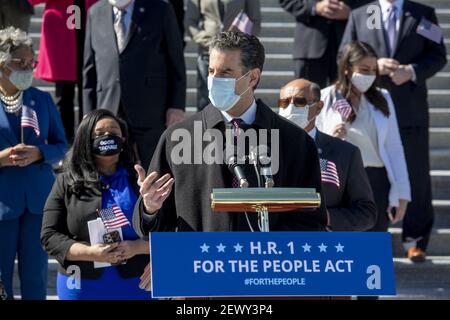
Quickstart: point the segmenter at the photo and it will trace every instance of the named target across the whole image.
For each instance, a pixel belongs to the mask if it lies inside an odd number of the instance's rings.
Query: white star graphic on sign
[[[308,245],[308,243],[305,243],[302,247],[304,250],[304,252],[311,252],[311,247],[312,246]]]
[[[226,246],[225,246],[221,243],[217,246],[216,246],[218,250],[218,252],[225,252],[225,250]]]
[[[319,246],[318,247],[320,250],[320,252],[328,252],[326,251],[327,245],[326,247],[323,243]]]
[[[206,252],[210,252],[207,250],[209,250],[209,246],[205,243],[201,246],[200,247],[202,251],[202,253]]]
[[[338,253],[339,252],[343,252],[344,246],[342,246],[339,242],[337,246],[335,246],[335,247]]]
[[[233,246],[235,250],[235,252],[242,252],[243,246],[238,243],[234,246]]]

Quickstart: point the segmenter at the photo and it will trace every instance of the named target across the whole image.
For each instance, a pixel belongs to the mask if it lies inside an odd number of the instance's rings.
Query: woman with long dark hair
[[[402,143],[400,138],[395,109],[389,92],[377,86],[379,75],[377,69],[377,55],[371,46],[362,42],[353,42],[344,47],[339,59],[337,83],[322,90],[321,94],[324,107],[316,122],[318,129],[324,132],[347,141],[360,148],[364,166],[368,175],[377,207],[378,215],[376,225],[369,231],[387,231],[390,222],[395,223],[403,219],[407,205],[411,198],[409,180]]]
[[[148,242],[140,239],[134,231],[130,223],[139,188],[133,167],[135,162],[134,152],[130,143],[126,123],[107,110],[99,109],[86,115],[79,126],[73,145],[65,159],[64,172],[58,176],[45,206],[41,240],[46,251],[57,259],[61,266],[57,276],[57,291],[60,299],[149,299],[149,293],[139,289],[139,278],[149,260]],[[97,220],[100,216],[107,233],[105,239],[114,241],[97,244],[93,243],[88,226],[88,222]],[[103,213],[112,210],[117,219],[111,222]],[[98,269],[93,262],[110,264],[110,266]],[[80,282],[74,284],[71,280],[75,276],[80,276]]]

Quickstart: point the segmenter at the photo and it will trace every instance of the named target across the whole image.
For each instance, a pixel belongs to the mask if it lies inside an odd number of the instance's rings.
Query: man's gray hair
[[[210,47],[210,52],[213,50],[240,50],[241,54],[241,64],[244,74],[252,69],[259,68],[262,72],[265,58],[265,51],[264,47],[256,36],[240,32],[226,31],[214,36],[209,45]]]
[[[25,32],[20,29],[12,27],[7,27],[7,28],[0,30],[0,66],[6,62],[11,59],[11,53],[18,49],[22,47],[28,47],[32,48],[32,41],[30,37]]]
[[[309,87],[311,91],[313,97],[315,101],[320,101],[321,99],[321,89],[319,85],[313,82],[312,81]]]

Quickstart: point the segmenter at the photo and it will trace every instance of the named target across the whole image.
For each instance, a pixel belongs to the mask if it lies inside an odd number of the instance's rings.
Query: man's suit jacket
[[[330,182],[322,181],[323,192],[330,220],[330,226],[333,231],[364,231],[369,229],[375,224],[377,214],[372,191],[367,174],[364,168],[361,155],[359,149],[355,146],[349,143],[323,133],[317,130],[315,139],[317,146],[320,159],[331,161],[336,165],[337,172],[339,180],[339,186]]]
[[[184,17],[185,13],[184,6],[184,1],[182,0],[169,0],[169,1],[173,7],[175,14],[178,26],[178,27],[183,45],[184,46],[185,45],[184,40]]]
[[[107,0],[101,0],[90,8],[87,25],[83,74],[84,76],[83,91],[84,111],[88,112],[98,108],[106,108],[117,114],[120,103],[131,126],[142,129],[164,129],[166,108],[175,108],[184,109],[186,96],[186,80],[185,67],[182,44],[174,12],[172,7],[168,2],[157,0],[135,0],[133,13],[128,32],[128,43],[120,55],[116,43],[116,37],[113,25],[113,9]]]
[[[212,37],[221,32],[229,29],[237,15],[243,10],[247,14],[254,24],[252,34],[259,35],[261,24],[261,9],[259,0],[188,0],[185,18],[185,27],[189,35],[194,41],[204,49],[208,49],[208,44]],[[224,3],[224,11],[223,20],[221,17],[218,2],[220,1]]]
[[[296,26],[294,36],[294,44],[293,59],[312,59],[321,58],[324,54],[330,38],[335,38],[338,47],[345,29],[346,21],[342,21],[332,20],[313,14],[313,9],[320,0],[279,0],[281,7],[286,11],[294,16],[296,20]],[[368,3],[371,0],[344,0],[343,2],[353,9]]]
[[[76,265],[80,267],[82,279],[96,279],[102,275],[104,269],[95,269],[93,262],[79,261],[70,261],[66,260],[67,253],[72,245],[77,242],[90,243],[89,232],[87,222],[98,218],[97,210],[102,210],[102,197],[100,191],[96,194],[85,194],[78,196],[68,190],[72,181],[67,173],[63,173],[58,175],[54,185],[45,204],[41,235],[41,243],[45,250],[60,263],[59,272],[66,274],[66,269],[71,265]],[[128,260],[126,264],[117,266],[120,275],[124,278],[130,278],[140,276],[149,260],[147,255],[138,255]],[[135,193],[138,194],[137,180],[133,171],[129,173],[129,182]]]
[[[213,188],[231,188],[232,176],[227,166],[219,163],[211,164],[176,164],[171,161],[172,151],[177,152],[174,148],[178,143],[172,136],[176,130],[174,137],[181,132],[190,133],[193,138],[194,126],[201,124],[203,133],[207,129],[225,130],[224,118],[220,111],[210,104],[205,109],[182,122],[167,129],[162,136],[153,157],[148,173],[155,170],[161,174],[170,173],[174,178],[175,183],[171,195],[167,198],[162,207],[155,215],[148,215],[143,212],[142,198],[139,199],[135,209],[133,220],[134,228],[141,236],[146,237],[149,231],[250,231],[243,213],[212,213],[210,195]],[[320,168],[315,143],[306,132],[290,122],[279,116],[259,100],[257,104],[256,118],[252,125],[253,129],[279,129],[279,170],[274,176],[275,186],[282,187],[306,187],[315,188],[320,194],[321,188]],[[311,211],[280,213],[270,214],[270,229],[274,231],[325,230],[327,219],[324,200],[319,208]],[[255,214],[249,214],[254,229],[256,229]],[[255,178],[249,179],[250,187],[256,187]],[[202,150],[211,142],[203,141]],[[192,140],[188,147],[195,149]],[[273,155],[275,146],[271,147]]]
[[[434,42],[420,35],[416,31],[422,18],[437,24],[437,19],[434,8],[408,0],[404,0],[401,22],[396,48],[392,57],[404,65],[412,64],[417,78],[415,82],[409,81],[399,86],[395,85],[388,76],[383,76],[381,86],[389,91],[393,99],[400,128],[413,127],[429,127],[429,121],[426,80],[430,78],[446,65],[446,48],[442,40],[440,44]],[[371,45],[380,57],[389,57],[385,39],[383,27],[370,29],[366,26],[369,15],[366,8],[370,5],[379,5],[378,0],[365,6],[355,10],[351,13],[341,45],[341,49],[350,42],[356,40],[362,41]]]
[[[24,144],[38,146],[43,156],[43,159],[25,167],[10,166],[6,167],[0,167],[0,221],[13,219],[18,217],[24,213],[26,209],[34,214],[42,214],[45,202],[54,182],[54,177],[52,165],[62,159],[67,149],[67,143],[61,119],[50,95],[35,88],[31,88],[23,92],[23,104],[36,111],[40,132],[38,137],[32,128],[24,128]],[[15,135],[2,106],[0,108],[0,150],[15,146],[20,143],[20,138]]]

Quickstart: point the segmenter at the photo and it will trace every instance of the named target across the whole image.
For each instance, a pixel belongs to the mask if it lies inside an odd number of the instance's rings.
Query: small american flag
[[[140,278],[139,288],[147,291],[151,291],[151,271],[150,262],[145,268],[143,273]]]
[[[423,17],[422,18],[416,30],[418,34],[439,44],[441,43],[443,36],[443,30],[436,24],[435,24]]]
[[[244,33],[251,34],[253,27],[253,23],[245,12],[241,10],[234,20],[230,28],[234,27]]]
[[[339,189],[340,187],[340,183],[336,165],[335,163],[329,160],[324,159],[320,159],[321,176],[322,182],[323,183],[330,183],[336,185]]]
[[[23,128],[27,128],[25,127],[33,128],[37,136],[40,136],[40,132],[38,120],[36,112],[32,109],[26,106],[22,106],[21,126]]]
[[[99,215],[103,222],[107,230],[114,229],[121,227],[125,225],[129,225],[130,223],[127,218],[122,211],[119,206],[115,205],[114,205],[110,208],[106,208],[99,211]]]
[[[338,92],[336,94],[336,99],[332,106],[332,108],[340,113],[342,119],[345,123],[347,121],[352,112],[352,108],[351,106],[343,96]]]

